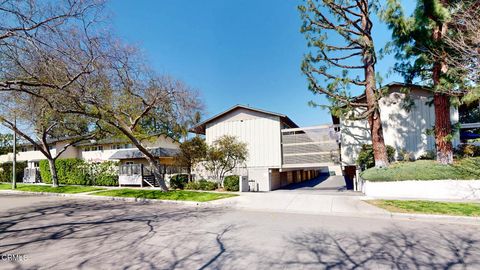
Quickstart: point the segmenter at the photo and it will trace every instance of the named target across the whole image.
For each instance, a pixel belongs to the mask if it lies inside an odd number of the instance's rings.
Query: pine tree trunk
[[[366,110],[373,110],[371,114],[368,117],[368,121],[370,129],[373,150],[375,163],[375,167],[387,167],[389,163],[388,157],[384,140],[383,133],[383,129],[381,121],[380,112],[378,108],[378,102],[375,96],[374,85],[375,80],[374,77],[374,71],[373,66],[366,69],[366,77],[371,79],[367,79],[366,92],[366,97],[368,106]],[[373,81],[373,84],[367,82],[369,81]]]
[[[450,105],[449,96],[445,94],[437,93],[434,95],[435,117],[435,141],[437,157],[437,161],[442,164],[453,164],[453,146],[451,142],[447,137],[452,133],[450,115]]]
[[[362,19],[362,26],[365,33],[363,37],[364,43],[363,54],[363,58],[365,78],[365,91],[367,102],[367,111],[371,111],[368,117],[369,128],[370,126],[371,137],[375,163],[375,167],[387,167],[389,164],[386,148],[383,135],[383,131],[378,103],[377,91],[376,90],[375,67],[376,60],[374,53],[375,53],[373,39],[371,35],[372,24],[368,18],[369,10],[368,1],[361,1],[362,10],[365,10]]]
[[[57,172],[55,162],[56,161],[52,159],[48,159],[49,167],[51,173],[52,187],[58,187],[59,185]]]
[[[435,122],[435,141],[437,157],[437,161],[442,164],[453,164],[453,146],[451,142],[448,138],[452,132],[450,114],[450,99],[448,95],[444,93],[434,93],[434,100]],[[441,56],[436,59],[433,67],[432,74],[433,86],[435,90],[440,84],[441,74],[447,72],[448,68],[444,58],[443,60]],[[444,22],[436,25],[432,33],[434,41],[440,41],[447,30],[447,26]],[[446,4],[447,1],[442,1],[442,4]]]

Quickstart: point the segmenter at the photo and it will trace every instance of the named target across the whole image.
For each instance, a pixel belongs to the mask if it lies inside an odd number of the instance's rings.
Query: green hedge
[[[187,174],[179,174],[172,176],[170,179],[170,188],[173,189],[184,189],[185,186],[188,182],[188,178],[189,178]]]
[[[118,186],[118,162],[106,161],[107,162],[95,163],[84,163],[83,168],[86,172],[89,180],[92,185],[103,186]]]
[[[207,190],[209,191],[217,189],[218,185],[216,182],[206,180],[202,179],[203,180],[189,182],[185,185],[185,189],[196,190]]]
[[[59,184],[87,185],[91,184],[88,179],[86,174],[81,167],[84,163],[84,161],[77,159],[57,159],[55,163],[56,167]],[[48,160],[41,160],[39,165],[40,169],[40,174],[43,182],[48,184],[52,183],[51,174],[49,167]]]
[[[459,159],[450,165],[443,165],[433,160],[418,160],[414,162],[400,162],[392,163],[388,168],[371,168],[364,171],[360,175],[364,180],[381,182],[390,181],[419,180],[442,180],[446,179],[471,180],[475,180],[480,179],[480,157],[474,157],[472,158]]]
[[[239,191],[239,176],[237,175],[232,175],[225,177],[224,184],[224,189],[228,191]]]
[[[118,185],[118,181],[117,164],[111,161],[100,163],[88,163],[78,159],[57,159],[55,163],[56,165],[59,184],[70,185],[89,185],[110,186],[114,186]],[[49,168],[49,164],[47,160],[40,160],[40,174],[43,182],[49,184],[52,182],[50,169]]]
[[[0,164],[0,182],[11,182],[12,180],[12,163],[2,163],[4,164]],[[27,162],[17,162],[16,165],[16,181],[18,182],[22,182],[23,178],[24,170],[27,166]]]

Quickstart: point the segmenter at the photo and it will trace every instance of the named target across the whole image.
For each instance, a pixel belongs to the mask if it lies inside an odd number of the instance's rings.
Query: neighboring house
[[[435,151],[435,138],[428,131],[433,129],[435,124],[435,116],[433,102],[433,92],[427,88],[425,88],[415,85],[408,85],[400,83],[391,83],[387,85],[388,89],[387,95],[380,99],[380,110],[384,136],[385,144],[392,146],[396,149],[396,158],[398,159],[402,153],[409,153],[412,157],[416,159],[430,151]],[[353,121],[342,119],[332,116],[334,124],[339,124],[341,132],[341,160],[343,166],[347,166],[356,165],[356,161],[359,152],[363,144],[371,144],[370,132],[368,124],[366,120],[361,120]],[[450,109],[452,126],[459,122],[459,110],[453,107]],[[461,131],[474,127],[480,127],[480,123],[470,123],[468,124],[460,123]],[[457,131],[454,137],[453,143],[454,147],[464,140]],[[459,109],[461,114],[466,113],[466,107],[464,106]],[[405,88],[410,92],[408,99],[405,99]],[[358,101],[364,101],[366,96],[362,95],[357,98]]]
[[[320,171],[334,171],[341,173],[339,166],[334,163],[338,160],[338,145],[335,139],[335,130],[329,126],[300,128],[286,115],[240,105],[237,105],[206,120],[189,130],[194,133],[205,135],[207,144],[211,144],[220,137],[226,135],[232,135],[241,141],[247,143],[248,157],[244,165],[236,169],[234,173],[248,178],[250,190],[261,191],[270,191],[292,183],[307,180],[317,176]],[[208,177],[208,172],[198,167],[195,172],[198,178]]]
[[[152,172],[151,172],[149,163],[142,153],[137,149],[127,149],[118,151],[112,155],[109,159],[113,160],[117,160],[120,162],[119,171],[119,185],[140,185],[142,188],[145,184],[153,187],[158,185]],[[178,173],[185,173],[184,169],[175,166],[174,158],[179,152],[178,144],[172,144],[172,145],[148,149],[156,158],[158,158],[162,167],[162,171],[163,177],[168,186],[170,177]]]
[[[59,158],[63,159],[68,158],[76,158],[84,160],[88,162],[102,162],[110,160],[119,161],[121,165],[126,164],[145,164],[147,160],[137,155],[130,157],[124,154],[125,152],[130,153],[140,153],[135,146],[125,139],[113,138],[108,138],[100,140],[89,140],[77,143],[67,148],[67,150],[61,154]],[[153,149],[152,151],[156,152],[161,151],[158,149],[171,156],[164,156],[160,159],[162,164],[170,165],[176,150],[180,147],[178,142],[166,136],[160,135],[141,142],[148,148]],[[23,161],[27,162],[27,166],[25,175],[35,175],[34,170],[38,170],[40,160],[46,160],[45,156],[31,144],[27,143],[23,143],[18,145],[17,161]],[[61,149],[73,139],[71,138],[62,138],[64,139],[52,140],[49,142],[52,154]],[[13,153],[0,155],[0,163],[12,162],[13,158]],[[144,183],[138,183],[140,186]],[[118,158],[111,158],[115,156]]]

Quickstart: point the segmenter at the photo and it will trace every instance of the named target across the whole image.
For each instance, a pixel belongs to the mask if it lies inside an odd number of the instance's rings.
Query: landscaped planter
[[[390,198],[401,198],[424,199],[447,199],[470,200],[480,200],[480,180],[408,180],[404,181],[398,181],[378,182],[364,181],[362,191],[365,195],[373,197]]]

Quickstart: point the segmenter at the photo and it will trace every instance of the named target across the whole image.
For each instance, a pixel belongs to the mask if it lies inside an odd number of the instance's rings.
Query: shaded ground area
[[[293,183],[281,188],[280,190],[310,191],[315,191],[321,194],[342,195],[340,194],[349,195],[361,194],[347,189],[346,182],[344,176],[331,176],[327,174],[322,174],[317,177],[313,179],[298,183]]]
[[[47,197],[19,195],[1,195],[0,200],[0,254],[22,253],[27,255],[27,262],[0,262],[0,269],[191,269],[385,269],[480,269],[480,245],[479,226],[447,224],[412,221],[393,221],[389,219],[361,218],[239,211],[233,209],[192,207],[154,203],[137,203],[94,201],[56,197]]]

